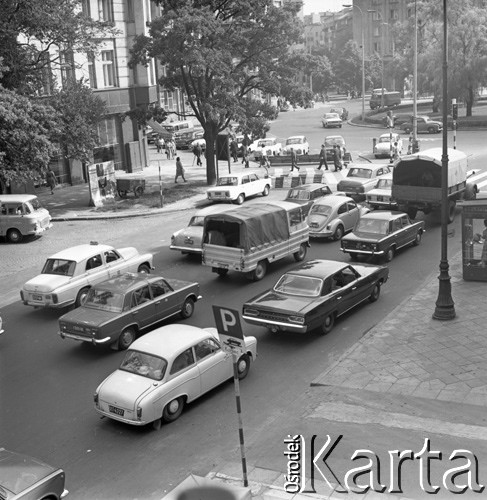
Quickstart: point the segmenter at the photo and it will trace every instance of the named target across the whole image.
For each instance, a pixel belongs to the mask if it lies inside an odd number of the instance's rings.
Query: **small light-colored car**
[[[172,324],[156,329],[135,341],[125,355],[119,368],[105,379],[99,386],[94,395],[95,410],[104,416],[139,427],[153,422],[156,429],[162,421],[171,422],[177,419],[182,413],[184,406],[234,376],[232,354],[223,349],[215,328],[201,328],[193,326]],[[244,348],[239,354],[237,363],[238,377],[243,380],[249,372],[251,361],[255,361],[257,354],[257,340],[250,336],[244,338]]]
[[[374,148],[374,154],[375,158],[389,158],[393,149],[395,143],[397,143],[397,149],[399,154],[402,154],[403,143],[402,139],[400,135],[396,133],[383,133],[379,138]]]
[[[282,151],[283,154],[287,155],[291,154],[291,147],[295,151],[297,155],[309,154],[309,144],[307,139],[303,134],[298,136],[292,136],[287,139]]]
[[[268,156],[273,156],[280,155],[282,151],[282,144],[275,138],[267,138],[263,139],[258,139],[248,146],[248,151],[255,159],[263,155]]]
[[[349,167],[346,178],[339,181],[337,186],[337,190],[343,192],[348,196],[357,201],[364,201],[366,198],[366,193],[375,188],[378,178],[391,171],[389,165],[379,164],[374,164],[370,163],[366,164],[359,164],[355,163]]]
[[[323,128],[327,128],[336,127],[341,128],[343,123],[338,113],[325,113],[322,118],[322,124]]]
[[[216,186],[212,187],[207,190],[207,198],[212,201],[234,202],[240,206],[248,197],[260,194],[265,197],[269,194],[271,186],[270,178],[260,178],[254,173],[237,173],[235,174],[228,174],[220,176]]]
[[[397,203],[392,197],[392,172],[384,175],[378,180],[375,188],[366,193],[366,203],[373,209],[385,208],[388,209],[397,209]]]
[[[0,498],[3,500],[60,500],[68,495],[68,490],[65,489],[65,474],[62,469],[53,467],[35,458],[22,454],[10,451],[0,447]]]
[[[327,162],[333,162],[333,153],[335,145],[339,145],[342,151],[346,151],[346,145],[345,141],[343,137],[339,135],[334,135],[332,136],[326,136],[324,139],[324,143],[326,152],[326,156]]]
[[[319,238],[330,238],[334,240],[340,240],[344,234],[350,231],[354,228],[360,217],[370,210],[356,203],[353,199],[346,196],[334,195],[330,195],[314,203],[308,217],[308,224],[310,228],[310,237]]]
[[[204,220],[207,215],[235,209],[234,205],[225,205],[215,204],[204,208],[196,212],[190,219],[188,226],[174,233],[171,237],[170,249],[179,251],[183,254],[202,254],[203,234]]]
[[[128,272],[142,272],[149,273],[153,268],[153,255],[149,253],[140,254],[135,248],[131,247],[116,249],[108,245],[92,242],[88,244],[84,244],[72,247],[61,251],[48,258],[40,274],[24,284],[20,293],[22,302],[26,305],[37,307],[62,308],[74,304],[77,308],[83,303],[91,287],[109,278]]]

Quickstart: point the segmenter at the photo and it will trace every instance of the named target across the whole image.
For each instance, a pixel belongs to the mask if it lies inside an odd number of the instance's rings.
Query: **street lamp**
[[[362,55],[362,117],[361,119],[363,123],[365,120],[365,48],[364,33],[364,29],[363,22],[364,22],[362,9],[358,5],[346,4],[342,4],[345,8],[355,7],[360,10],[361,16],[361,33]]]

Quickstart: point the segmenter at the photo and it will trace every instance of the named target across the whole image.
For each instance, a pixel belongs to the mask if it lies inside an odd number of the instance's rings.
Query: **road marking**
[[[338,402],[327,402],[319,405],[312,414],[306,416],[309,418],[319,418],[339,422],[359,424],[375,424],[390,428],[410,429],[425,434],[431,433],[449,435],[458,438],[462,438],[487,441],[487,428],[479,426],[447,422],[436,419],[414,416],[404,414],[373,410],[359,406]]]

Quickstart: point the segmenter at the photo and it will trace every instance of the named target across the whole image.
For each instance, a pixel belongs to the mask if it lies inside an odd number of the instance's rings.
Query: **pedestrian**
[[[260,159],[259,166],[264,168],[266,172],[266,177],[267,177],[269,173],[270,163],[268,157],[263,153]]]
[[[291,172],[296,168],[299,172],[300,168],[297,165],[298,157],[297,159],[297,154],[293,147],[292,149],[291,147],[291,153],[290,151],[291,159]]]
[[[169,153],[170,157],[169,159],[174,159],[176,152],[176,145],[174,137],[171,137],[171,138],[168,145],[169,149]]]
[[[337,172],[339,169],[341,172],[342,168],[341,157],[341,153],[339,145],[335,144],[334,146],[333,153],[333,158],[335,170],[333,171]]]
[[[244,164],[245,162],[245,158],[248,154],[248,147],[244,142],[242,145],[242,162],[240,163]]]
[[[238,145],[235,139],[233,139],[230,144],[230,148],[231,156],[233,159],[234,163],[238,161]]]
[[[391,163],[395,161],[400,159],[400,155],[397,141],[395,141],[393,146],[392,151]]]
[[[197,166],[202,166],[201,156],[202,154],[202,148],[200,144],[201,143],[197,143],[194,148],[193,151],[194,155],[196,158],[196,162]]]
[[[176,160],[176,170],[175,183],[178,183],[177,179],[181,176],[184,182],[187,182],[184,176],[185,171],[184,170],[180,157],[177,157]]]
[[[321,170],[321,168],[324,164],[325,168],[325,170],[329,170],[326,158],[326,148],[324,144],[323,145],[322,143],[321,148],[319,155],[320,159],[320,163],[318,169],[319,170]]]
[[[155,142],[156,142],[157,153],[160,153],[162,150],[164,146],[164,142],[161,136],[159,135],[158,135]]]
[[[46,179],[46,181],[51,191],[52,196],[54,194],[53,191],[57,184],[57,182],[55,174],[50,167],[47,172]]]
[[[242,160],[245,167],[245,168],[249,168],[249,157],[250,155],[248,146],[244,146],[243,149],[243,160]]]

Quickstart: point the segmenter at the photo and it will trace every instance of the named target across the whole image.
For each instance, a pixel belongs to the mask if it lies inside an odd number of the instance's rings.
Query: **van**
[[[21,241],[23,236],[32,235],[38,236],[48,229],[52,228],[51,217],[48,211],[41,206],[37,196],[29,194],[0,194],[0,236],[5,236],[10,243],[17,243]]]
[[[304,212],[302,207],[293,203],[282,201],[275,201],[266,203],[257,203],[229,211],[207,215],[204,221],[202,265],[210,266],[214,272],[223,277],[231,270],[244,273],[248,279],[255,281],[261,280],[265,276],[269,263],[292,255],[297,262],[304,261],[309,245],[309,229]]]
[[[194,128],[193,122],[189,120],[179,121],[161,124],[164,129],[165,129],[176,137],[182,133],[186,132],[190,129]]]
[[[384,94],[380,93],[376,94],[372,94],[369,103],[371,110],[379,108],[383,105],[383,107],[393,107],[401,104],[401,97],[400,92],[385,92]],[[383,97],[383,104],[382,102]]]

